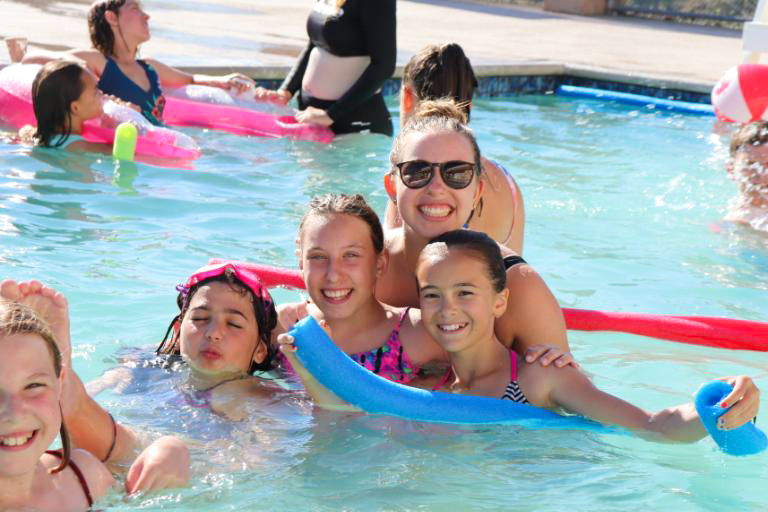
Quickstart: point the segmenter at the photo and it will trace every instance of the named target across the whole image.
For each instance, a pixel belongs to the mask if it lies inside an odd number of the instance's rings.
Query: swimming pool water
[[[739,459],[719,453],[709,439],[692,445],[653,444],[634,438],[581,432],[531,431],[512,426],[469,428],[315,411],[302,393],[280,393],[253,398],[251,420],[233,425],[177,399],[181,377],[154,368],[137,370],[142,385],[98,396],[119,418],[151,430],[184,433],[194,444],[194,483],[187,489],[129,498],[113,496],[106,509],[221,510],[253,509],[276,510],[495,510],[506,508],[537,510],[760,510],[768,506],[766,455]],[[385,199],[382,182],[391,140],[380,136],[349,136],[327,146],[284,140],[248,138],[190,129],[205,154],[190,170],[156,168],[143,164],[115,166],[110,158],[0,144],[0,276],[41,279],[65,292],[71,303],[76,368],[86,381],[97,377],[135,347],[155,347],[176,311],[174,286],[213,255],[293,266],[295,229],[309,197],[324,192],[363,192],[381,213]],[[736,188],[723,171],[727,140],[711,133],[712,120],[587,101],[540,96],[475,101],[472,122],[484,153],[513,171],[524,193],[527,219],[524,255],[544,277],[563,306],[605,310],[726,316],[768,321],[768,236],[720,221]],[[573,353],[599,386],[651,410],[687,401],[700,384],[719,375],[747,373],[766,389],[767,354],[718,350],[617,334],[571,332]],[[277,291],[278,300],[293,297],[291,292]]]

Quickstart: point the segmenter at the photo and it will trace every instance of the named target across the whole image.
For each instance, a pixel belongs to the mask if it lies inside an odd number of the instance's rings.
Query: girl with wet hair
[[[378,301],[374,294],[378,279],[386,269],[388,256],[384,248],[383,231],[377,215],[361,195],[329,194],[312,198],[299,226],[299,266],[311,301],[280,305],[278,309],[280,313],[280,332],[287,331],[299,319],[308,314],[325,323],[334,331],[336,344],[357,362],[371,371],[392,381],[406,383],[417,377],[426,363],[446,361],[445,353],[419,327],[419,311],[413,308],[393,308]],[[313,385],[304,381],[308,389]]]
[[[18,303],[0,300],[0,348],[4,356],[0,359],[0,393],[4,398],[0,403],[0,510],[85,510],[90,508],[95,499],[102,497],[114,482],[105,465],[85,450],[71,448],[69,435],[61,413],[62,381],[62,357],[50,328],[30,309]],[[63,447],[59,450],[47,450],[58,434]]]
[[[734,134],[730,144],[730,157],[726,165],[726,169],[730,178],[737,182],[738,188],[738,196],[729,206],[729,211],[726,216],[726,220],[746,225],[756,230],[768,232],[768,122],[762,121],[744,125]]]
[[[93,74],[76,62],[62,60],[47,62],[37,74],[32,85],[32,101],[37,127],[33,135],[40,145],[48,147],[66,147],[72,149],[86,149],[93,144],[84,141],[81,136],[84,122],[99,117],[103,114],[101,93],[96,86],[96,80]],[[21,131],[22,137],[33,128],[25,126]]]
[[[465,115],[464,123],[469,123],[473,93],[478,84],[471,64],[460,45],[453,43],[427,46],[413,56],[404,68],[400,96],[401,129],[421,102],[442,99],[452,99]],[[482,177],[485,184],[473,216],[468,223],[469,228],[487,233],[493,238],[522,256],[525,217],[522,193],[510,173],[500,163],[481,157]],[[402,221],[398,216],[393,204],[388,201],[386,217],[386,228],[399,227]]]
[[[44,63],[50,60],[74,57],[84,62],[88,69],[98,77],[98,86],[103,92],[135,105],[151,123],[161,125],[165,101],[161,87],[178,87],[191,84],[199,84],[231,89],[244,90],[253,86],[253,81],[244,75],[236,73],[224,76],[194,75],[183,72],[153,59],[137,59],[139,46],[150,39],[149,18],[138,0],[100,0],[93,3],[88,14],[88,26],[93,49],[79,49],[65,52],[39,51],[27,55],[22,59],[23,63]]]

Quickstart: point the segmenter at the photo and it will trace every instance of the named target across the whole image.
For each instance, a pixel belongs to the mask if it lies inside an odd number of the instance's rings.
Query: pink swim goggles
[[[259,277],[256,273],[233,262],[228,262],[224,262],[203,266],[190,276],[184,284],[180,284],[175,288],[183,295],[185,300],[191,288],[204,280],[222,275],[229,269],[241,282],[247,286],[256,298],[263,300],[265,311],[273,304],[273,300]]]

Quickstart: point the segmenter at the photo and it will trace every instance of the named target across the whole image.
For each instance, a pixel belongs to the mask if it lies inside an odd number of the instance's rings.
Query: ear
[[[295,240],[295,254],[298,260],[298,266],[300,271],[303,270],[303,261],[301,250],[301,240],[298,236]]]
[[[118,14],[111,10],[107,10],[106,12],[105,10],[105,19],[110,26],[118,26]]]
[[[70,115],[73,116],[79,116],[80,110],[80,105],[78,100],[76,100],[70,103]]]
[[[396,203],[396,193],[395,176],[395,172],[394,171],[387,173],[384,177],[384,184],[386,192],[390,200],[394,203]]]
[[[386,248],[377,256],[376,267],[376,277],[379,278],[385,273],[388,267],[389,261],[389,253]]]
[[[268,352],[268,348],[265,342],[260,338],[259,338],[257,347],[254,353],[253,360],[255,363],[259,364],[263,362],[267,356]]]
[[[493,302],[492,308],[494,317],[499,318],[506,312],[507,308],[509,294],[509,290],[510,289],[506,288],[500,292],[496,293]]]
[[[480,199],[482,197],[482,193],[484,188],[484,181],[486,180],[480,179],[479,180],[480,176],[478,176],[477,183],[477,188],[475,194],[474,201],[473,199],[473,204],[477,204],[477,203]]]
[[[415,105],[415,97],[413,91],[410,87],[406,85],[402,85],[401,90],[401,108],[402,106],[401,116],[405,117],[408,114],[412,112]]]

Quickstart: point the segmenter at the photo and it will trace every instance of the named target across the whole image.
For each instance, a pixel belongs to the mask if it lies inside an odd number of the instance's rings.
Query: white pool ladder
[[[759,63],[761,53],[768,53],[768,0],[759,0],[753,20],[744,24],[742,39],[744,54],[743,62],[747,63]]]

